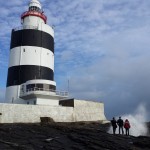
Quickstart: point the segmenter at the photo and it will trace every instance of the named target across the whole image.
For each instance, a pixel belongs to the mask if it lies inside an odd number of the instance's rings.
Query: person
[[[124,123],[122,119],[121,118],[120,116],[119,119],[118,118],[117,123],[119,127],[119,135],[120,133],[120,129],[122,132],[122,134],[124,134],[123,125]]]
[[[116,132],[117,124],[117,122],[113,116],[113,119],[111,120],[111,124],[113,128],[113,134],[117,133]]]
[[[129,130],[131,126],[130,127],[130,123],[127,118],[124,123],[124,127],[126,131],[126,135],[129,135]]]

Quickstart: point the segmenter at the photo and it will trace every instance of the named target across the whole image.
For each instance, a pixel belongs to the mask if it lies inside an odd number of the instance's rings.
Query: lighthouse
[[[59,105],[59,100],[64,98],[68,96],[68,92],[58,91],[56,89],[56,83],[54,80],[54,31],[52,27],[47,24],[47,18],[42,9],[41,3],[37,0],[31,0],[29,4],[28,10],[21,15],[21,26],[16,28],[12,29],[11,37],[10,50],[10,54],[8,70],[5,101],[7,103],[31,104]]]
[[[107,121],[104,112],[104,104],[101,102],[88,101],[84,100],[79,100],[69,97],[68,92],[64,91],[59,91],[56,87],[56,83],[54,79],[54,31],[52,27],[47,24],[47,18],[42,9],[41,3],[37,0],[31,0],[29,4],[28,10],[24,12],[21,16],[21,26],[12,29],[10,47],[10,51],[7,80],[6,87],[5,103],[0,103],[0,123],[35,123],[40,122],[44,119],[45,120],[52,120],[55,122],[66,122],[89,121],[100,121],[104,122]]]

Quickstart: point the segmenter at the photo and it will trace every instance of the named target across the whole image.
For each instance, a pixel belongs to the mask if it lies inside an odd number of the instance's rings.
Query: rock
[[[150,146],[149,141],[150,141],[150,137],[146,136],[139,136],[139,137],[120,135],[112,135],[107,133],[108,127],[109,129],[110,124],[101,124],[98,122],[90,122],[86,123],[82,122],[78,123],[56,123],[48,121],[50,119],[44,119],[44,125],[38,124],[1,124],[0,127],[0,149],[12,150],[16,149],[25,150],[32,150],[36,149],[41,150],[45,149],[58,150],[114,150],[149,150]]]

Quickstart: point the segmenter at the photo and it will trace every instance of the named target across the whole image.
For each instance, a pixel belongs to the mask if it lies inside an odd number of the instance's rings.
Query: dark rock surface
[[[0,150],[150,150],[150,137],[148,136],[141,136],[137,137],[121,135],[112,135],[107,133],[108,127],[109,129],[109,124],[101,124],[97,122],[87,123],[79,122],[81,123],[55,123],[51,122],[51,123],[44,124],[46,123],[38,124],[0,124]],[[150,126],[150,124],[147,125]]]

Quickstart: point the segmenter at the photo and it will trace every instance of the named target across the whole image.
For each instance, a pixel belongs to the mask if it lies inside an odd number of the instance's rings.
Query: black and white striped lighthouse
[[[21,22],[22,26],[12,30],[11,38],[10,51],[10,55],[8,72],[6,94],[6,103],[16,103],[37,104],[57,104],[57,102],[52,100],[58,99],[58,92],[56,92],[56,84],[54,80],[54,31],[52,27],[46,24],[47,18],[42,10],[40,2],[37,0],[31,0],[28,11],[24,12],[21,16]],[[62,95],[66,95],[64,92]]]

